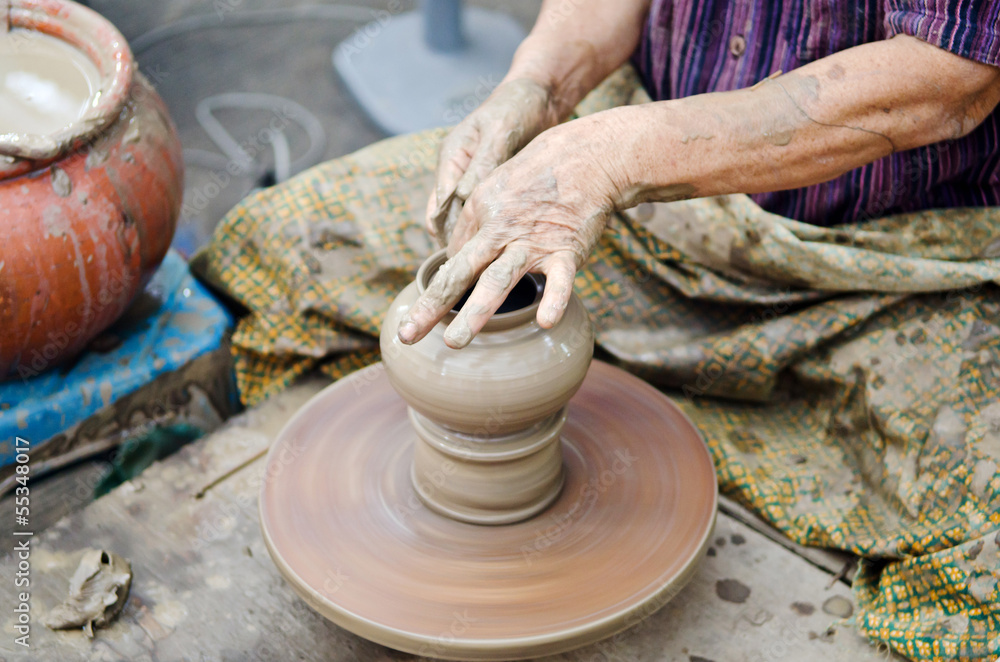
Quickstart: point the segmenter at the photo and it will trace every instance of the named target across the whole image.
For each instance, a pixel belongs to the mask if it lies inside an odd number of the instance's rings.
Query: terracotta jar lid
[[[27,380],[71,358],[120,317],[160,263],[169,248],[179,214],[183,190],[182,146],[163,101],[139,72],[123,35],[99,14],[70,0],[0,0],[0,221],[6,241],[0,249],[0,329],[0,380],[16,377]]]

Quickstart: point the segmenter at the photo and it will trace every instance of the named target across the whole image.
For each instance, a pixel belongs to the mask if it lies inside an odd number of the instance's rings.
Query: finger
[[[436,238],[440,247],[447,247],[458,217],[462,209],[462,201],[457,198],[453,191],[448,198],[442,203],[436,206],[443,210],[429,219],[429,222],[434,228],[431,234]]]
[[[465,201],[472,195],[479,183],[485,180],[494,170],[514,156],[522,145],[521,140],[523,133],[519,130],[505,130],[497,132],[489,144],[480,144],[467,167],[465,173],[456,185],[456,194]]]
[[[443,219],[441,233],[438,240],[441,247],[447,247],[458,223],[463,211],[464,205],[462,200],[455,196],[448,207],[447,212]]]
[[[481,208],[478,197],[474,197],[456,208],[454,219],[448,221],[451,227],[448,238],[447,247],[448,255],[455,255],[479,232],[480,224],[476,211]]]
[[[425,227],[428,233],[434,238],[438,238],[439,234],[436,223],[434,221],[437,205],[437,197],[436,190],[432,190],[427,203],[425,214]]]
[[[454,195],[458,182],[465,174],[479,146],[480,134],[477,127],[460,125],[445,138],[441,145],[438,159],[435,188],[437,205],[430,216],[435,217],[441,216],[450,203],[450,198]]]
[[[472,163],[463,175],[456,185],[455,192],[457,196],[463,200],[467,200],[478,185],[481,180],[479,175],[479,171],[472,168]],[[476,161],[474,157],[473,162]]]
[[[463,200],[467,200],[473,193],[481,181],[485,179],[503,162],[509,159],[509,155],[497,151],[492,147],[481,147],[473,157],[464,174],[458,182],[455,189],[456,195]]]
[[[546,283],[542,299],[539,306],[536,318],[540,326],[544,328],[551,328],[561,320],[571,298],[577,268],[573,253],[561,252],[550,255],[542,265],[542,271],[546,276]]]
[[[481,242],[471,241],[460,252],[442,265],[422,294],[401,319],[397,333],[401,341],[407,344],[415,343],[424,337],[451,309],[471,285],[485,266],[491,262],[496,255],[477,246]]]
[[[527,271],[527,257],[523,249],[510,247],[495,261],[482,272],[474,289],[469,298],[445,332],[444,341],[450,348],[461,349],[468,345],[475,336],[503,303],[510,292]]]
[[[444,229],[447,211],[450,207],[451,202],[455,197],[454,189],[442,197],[442,192],[439,187],[434,193],[435,207],[428,210],[428,214],[426,222],[427,226],[433,228],[433,233],[441,243],[447,240],[444,234]]]

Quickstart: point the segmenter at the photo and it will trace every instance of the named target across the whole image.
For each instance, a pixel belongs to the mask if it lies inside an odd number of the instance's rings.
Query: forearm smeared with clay
[[[650,0],[619,0],[615,2],[604,0],[545,0],[536,23],[530,34],[519,47],[505,81],[527,78],[550,90],[556,122],[566,119],[580,100],[616,69],[626,62],[639,44],[643,20],[648,11]]]
[[[429,232],[445,245],[459,219],[463,204],[480,183],[539,134],[567,118],[577,103],[604,78],[625,62],[638,43],[648,0],[628,0],[611,4],[602,0],[546,0],[533,31],[519,47],[509,72],[490,96],[446,137],[440,151],[436,183],[428,204],[426,225]]]
[[[617,115],[626,132],[620,139],[625,160],[618,159],[621,196],[616,205],[627,208],[640,202],[683,194],[688,197],[736,193],[759,193],[819,184],[892,153],[966,135],[990,114],[1000,98],[1000,69],[968,60],[911,37],[901,36],[848,49],[747,89],[609,110]]]
[[[910,37],[899,37],[843,51],[747,89],[614,109],[552,127],[482,181],[464,206],[449,248],[454,255],[401,322],[399,333],[404,343],[420,340],[479,276],[479,283],[445,334],[445,342],[456,349],[467,345],[522,276],[529,271],[546,274],[546,289],[538,311],[538,324],[548,328],[558,322],[569,299],[575,273],[585,263],[612,212],[645,201],[663,201],[731,193],[752,193],[802,187],[825,181],[890,153],[964,135],[978,125],[1000,101],[1000,69],[972,62]]]

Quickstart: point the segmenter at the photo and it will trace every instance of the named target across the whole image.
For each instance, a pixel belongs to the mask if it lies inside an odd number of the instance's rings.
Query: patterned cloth
[[[672,392],[706,437],[724,493],[753,509],[796,542],[848,550],[864,558],[853,585],[859,608],[852,621],[859,631],[916,660],[977,660],[1000,653],[1000,325],[1000,211],[993,208],[904,214],[854,226],[816,228],[766,212],[742,195],[639,207],[614,218],[575,287],[594,320],[602,354]],[[243,201],[221,224],[211,245],[194,259],[198,272],[249,309],[233,337],[240,389],[247,404],[256,403],[315,366],[336,378],[377,358],[377,334],[384,310],[433,248],[421,224],[442,130],[383,141]],[[634,73],[622,69],[585,100],[578,112],[586,113],[626,102],[638,86]]]
[[[752,86],[778,70],[786,72],[848,48],[902,34],[913,36],[964,57],[1000,67],[1000,0],[752,0],[654,0],[644,31],[642,44],[634,59],[647,89],[655,99],[674,99],[707,92],[725,91]],[[1000,205],[1000,108],[967,137],[893,154],[825,183],[799,189],[753,195],[753,199],[767,211],[824,227],[924,209]]]

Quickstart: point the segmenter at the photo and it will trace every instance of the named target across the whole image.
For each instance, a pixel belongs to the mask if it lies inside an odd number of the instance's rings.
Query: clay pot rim
[[[488,320],[481,332],[488,332],[504,330],[531,322],[536,317],[538,307],[541,301],[545,282],[544,276],[530,273],[523,277],[532,280],[536,287],[536,295],[532,303],[522,308],[504,313],[495,314]],[[419,294],[423,294],[432,277],[437,271],[448,259],[446,249],[441,249],[426,259],[419,268],[415,279],[415,283]],[[457,314],[453,311],[449,311],[443,319],[444,323],[449,323]]]
[[[105,18],[89,8],[63,0],[7,0],[9,7],[0,2],[0,12],[7,11],[7,16],[0,16],[0,29],[19,28],[43,33],[61,40],[78,49],[94,63],[100,75],[99,85],[90,108],[76,121],[61,131],[45,136],[26,134],[0,134],[0,155],[15,158],[11,165],[0,164],[0,180],[38,167],[40,162],[52,161],[90,141],[118,118],[127,101],[135,71],[134,57],[123,35]],[[26,168],[16,160],[31,161]]]

